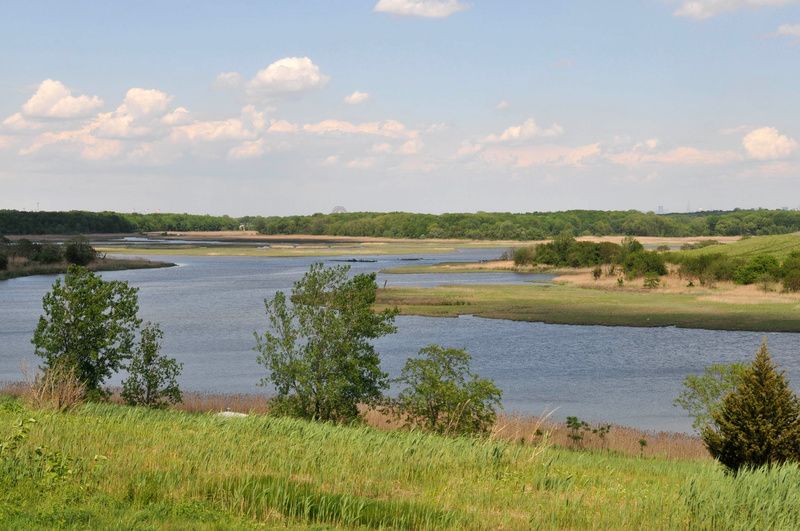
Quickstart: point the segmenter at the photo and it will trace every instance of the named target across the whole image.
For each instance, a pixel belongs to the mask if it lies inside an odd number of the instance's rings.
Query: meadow
[[[761,236],[746,238],[730,243],[723,243],[683,252],[691,256],[707,254],[722,254],[731,257],[738,257],[747,258],[761,254],[767,254],[772,255],[781,260],[785,258],[793,251],[800,251],[800,233],[792,233],[783,235]]]
[[[795,465],[728,476],[716,462],[626,456],[610,451],[569,450],[550,446],[545,439],[514,442],[493,438],[449,438],[412,431],[385,431],[366,426],[336,426],[254,414],[243,418],[225,418],[214,414],[148,410],[109,404],[87,404],[65,413],[29,409],[16,399],[0,397],[0,444],[6,445],[0,456],[0,519],[7,528],[87,528],[108,527],[132,529],[306,528],[390,528],[527,529],[534,528],[787,529],[800,527],[800,469]]]

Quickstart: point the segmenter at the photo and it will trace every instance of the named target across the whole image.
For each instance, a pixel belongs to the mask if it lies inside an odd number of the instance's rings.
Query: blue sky
[[[177,211],[264,215],[325,212],[340,204],[351,210],[462,211],[525,211],[581,208],[683,211],[690,208],[800,207],[800,2],[793,0],[640,0],[539,2],[471,0],[420,0],[215,2],[163,1],[155,2],[4,2],[0,31],[0,208]]]

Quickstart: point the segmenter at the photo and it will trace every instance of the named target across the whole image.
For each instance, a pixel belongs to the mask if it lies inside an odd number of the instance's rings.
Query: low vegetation
[[[46,242],[41,243],[22,238],[14,241],[0,236],[0,280],[31,275],[65,273],[69,265],[80,265],[94,271],[101,271],[166,267],[174,265],[169,263],[148,261],[139,259],[127,260],[107,258],[104,254],[99,253],[84,238],[76,238],[63,244]]]

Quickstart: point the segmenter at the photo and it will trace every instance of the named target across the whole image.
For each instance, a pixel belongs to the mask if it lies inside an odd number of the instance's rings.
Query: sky
[[[131,2],[4,0],[0,28],[0,208],[31,210],[100,210],[258,215],[328,213],[337,205],[352,211],[468,212],[479,211],[529,212],[574,209],[631,209],[674,212],[704,209],[800,207],[800,0],[615,0],[611,1],[409,0],[232,1],[168,0]]]

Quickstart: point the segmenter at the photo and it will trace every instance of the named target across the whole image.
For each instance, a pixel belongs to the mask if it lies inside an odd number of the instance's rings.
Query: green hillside
[[[14,400],[0,398],[0,523],[8,529],[56,528],[187,529],[275,528],[528,529],[532,528],[705,529],[800,528],[800,471],[795,465],[731,477],[712,461],[675,461],[620,456],[612,453],[555,449],[539,443],[509,443],[487,439],[449,438],[408,431],[383,431],[367,427],[340,427],[265,416],[234,418],[91,404],[66,414],[27,410]],[[36,419],[20,428],[19,420]]]
[[[800,251],[800,233],[791,233],[793,234],[762,236],[756,236],[744,239],[728,244],[714,245],[690,251],[685,252],[690,255],[709,254],[719,253],[734,257],[748,257],[760,254],[770,254],[775,256],[780,259],[784,258],[793,251]]]

